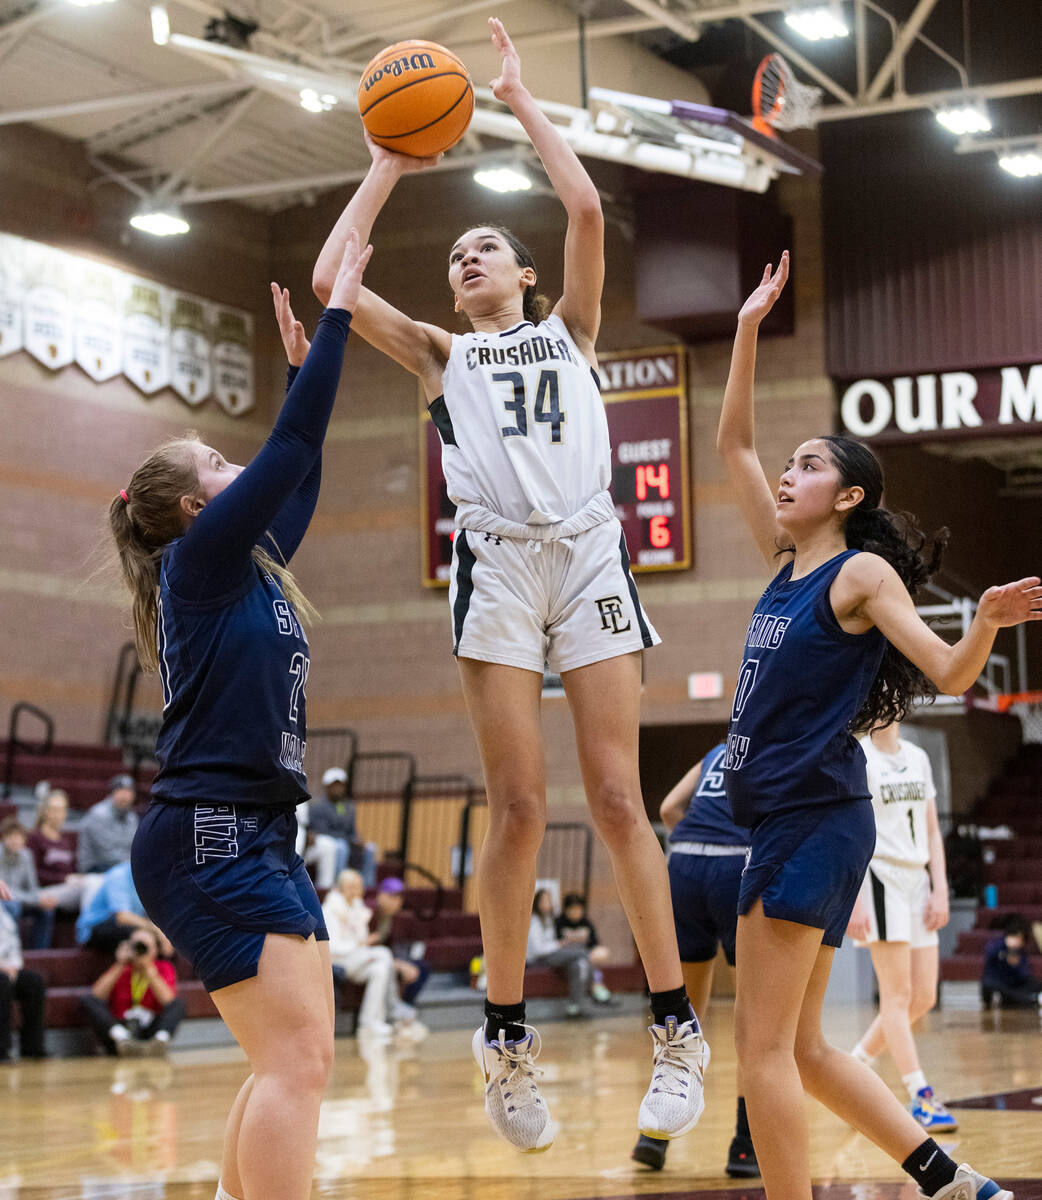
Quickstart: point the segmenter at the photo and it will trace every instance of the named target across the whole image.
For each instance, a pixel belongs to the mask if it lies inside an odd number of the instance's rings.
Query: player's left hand
[[[521,79],[520,58],[501,21],[495,18],[488,18],[492,41],[501,57],[501,70],[499,75],[491,81],[490,88],[496,99],[509,104],[510,95],[522,87]]]
[[[947,894],[940,895],[932,890],[923,911],[923,921],[925,928],[929,931],[936,931],[947,925],[950,916],[949,907],[949,902]]]
[[[276,282],[271,282],[271,288],[277,321],[288,360],[291,366],[300,367],[306,358],[310,345],[305,333],[303,324],[295,318],[290,305],[289,290],[281,288]]]
[[[372,245],[361,247],[357,229],[352,227],[348,231],[343,255],[339,269],[331,291],[329,307],[342,309],[353,313],[358,301],[363,273],[373,251]]]
[[[747,299],[739,313],[739,324],[749,326],[757,327],[771,310],[783,290],[789,275],[789,253],[786,249],[782,254],[777,269],[772,272],[772,265],[768,263],[758,286]]]
[[[994,628],[1007,627],[1034,620],[1042,620],[1042,588],[1039,577],[1027,577],[1015,582],[990,588],[981,596],[978,606],[978,614],[982,621]]]

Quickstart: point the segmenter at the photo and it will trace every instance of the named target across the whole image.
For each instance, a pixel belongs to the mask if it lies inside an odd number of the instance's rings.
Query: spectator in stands
[[[347,796],[347,773],[342,767],[331,767],[322,776],[323,795],[310,801],[308,819],[308,832],[317,835],[324,835],[335,839],[340,843],[341,867],[348,866],[360,872],[367,890],[375,886],[378,849],[375,843],[362,842],[357,834],[355,805]]]
[[[54,919],[53,910],[57,902],[54,896],[45,897],[41,895],[33,857],[26,847],[26,831],[15,815],[0,820],[0,875],[10,891],[11,898],[2,903],[15,922],[25,918],[29,924],[28,945],[30,949],[45,949],[50,946]]]
[[[53,897],[57,908],[77,913],[91,881],[95,880],[100,884],[100,876],[85,876],[76,872],[76,836],[65,828],[68,810],[68,796],[62,789],[46,791],[39,802],[34,828],[27,835],[27,848],[33,857],[42,896],[46,898]]]
[[[106,872],[98,889],[83,908],[76,923],[76,940],[82,946],[111,954],[134,930],[148,930],[156,932],[161,957],[173,958],[173,948],[165,937],[146,916],[144,908],[135,888],[129,862],[123,862]]]
[[[396,976],[391,952],[387,947],[376,944],[370,930],[373,912],[363,901],[364,888],[361,874],[351,869],[344,869],[338,875],[336,888],[328,893],[322,907],[328,933],[334,978],[364,985],[364,995],[359,1013],[358,1028],[360,1033],[385,1037],[392,1034],[395,1002],[397,998]]]
[[[395,968],[400,984],[402,1001],[415,1014],[415,1003],[431,972],[431,967],[424,959],[425,946],[421,943],[395,942],[393,936],[394,917],[402,910],[404,902],[404,883],[399,877],[388,877],[381,881],[375,900],[376,941],[390,948],[394,957]]]
[[[7,910],[4,904],[0,904],[0,1063],[10,1061],[12,1022],[12,999],[17,1001],[21,1011],[20,1052],[22,1058],[45,1058],[44,1041],[45,980],[39,973],[25,968],[17,923]],[[0,902],[11,900],[11,891],[0,881]]]
[[[334,887],[339,874],[347,865],[349,854],[347,845],[336,838],[315,832],[310,826],[310,812],[312,801],[306,800],[296,806],[296,813],[298,829],[295,844],[296,851],[303,859],[313,876],[316,889],[327,891]]]
[[[121,863],[129,861],[132,842],[138,826],[138,816],[132,811],[136,798],[135,784],[131,776],[122,773],[110,781],[108,795],[88,811],[78,829],[77,863],[80,874],[102,873]]]
[[[591,969],[589,951],[583,946],[562,943],[556,936],[553,896],[547,888],[540,888],[535,893],[529,931],[526,955],[526,965],[540,967],[563,967],[567,973],[570,997],[565,1010],[567,1018],[578,1018],[586,1015],[584,1004],[591,983]]]
[[[593,980],[590,993],[595,1002],[605,1005],[611,1001],[611,992],[604,983],[602,967],[608,960],[608,949],[600,944],[594,927],[588,916],[585,898],[579,893],[570,893],[565,895],[562,905],[562,912],[555,920],[555,934],[563,946],[577,945],[586,949],[589,956]]]
[[[97,1037],[108,1053],[129,1056],[154,1054],[164,1055],[185,1013],[185,1003],[177,994],[176,972],[171,962],[157,958],[159,941],[152,929],[138,928],[116,947],[114,963],[95,981],[90,995],[83,998],[82,1003]]]
[[[1033,976],[1028,959],[1028,947],[1031,943],[1030,930],[1027,921],[1016,913],[1007,917],[1003,925],[1003,936],[990,942],[986,948],[985,961],[981,984],[982,1001],[986,1008],[996,1004],[1005,1007],[1034,1007],[1042,1003],[1042,983]]]

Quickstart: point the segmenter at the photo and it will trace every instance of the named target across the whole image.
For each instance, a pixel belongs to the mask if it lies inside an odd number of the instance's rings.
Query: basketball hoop
[[[822,101],[822,89],[800,83],[781,54],[775,52],[767,55],[758,66],[752,88],[753,125],[758,131],[773,137],[777,128],[787,130],[815,126]]]
[[[1024,743],[1042,744],[1042,691],[1030,691],[1021,693],[1003,694],[995,697],[995,706],[998,712],[1009,712],[1017,716],[1021,725]]]

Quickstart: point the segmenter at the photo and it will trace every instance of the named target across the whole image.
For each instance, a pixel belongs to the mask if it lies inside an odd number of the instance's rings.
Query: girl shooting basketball
[[[492,39],[502,58],[502,72],[490,86],[525,128],[569,217],[564,250],[564,294],[548,317],[540,308],[533,257],[512,234],[487,224],[466,229],[448,251],[448,279],[457,310],[468,317],[474,332],[455,336],[436,326],[415,322],[363,288],[352,326],[360,335],[420,378],[443,443],[443,467],[457,511],[450,596],[454,652],[484,768],[490,823],[478,868],[479,903],[488,985],[484,1024],[472,1044],[486,1084],[486,1107],[496,1131],[523,1152],[546,1149],[555,1132],[535,1078],[533,1031],[526,1031],[523,992],[526,945],[539,847],[547,818],[540,700],[544,662],[561,675],[573,716],[584,783],[595,822],[611,854],[615,877],[652,990],[655,1078],[640,1108],[640,1131],[667,1139],[690,1130],[702,1112],[702,1071],[709,1056],[683,988],[664,862],[641,799],[637,761],[642,651],[659,640],[640,607],[611,497],[607,424],[597,382],[595,350],[603,276],[603,222],[598,193],[581,164],[521,83],[520,60],[500,21],[491,20]],[[402,172],[426,165],[369,144],[374,163],[320,253],[313,278],[317,296],[327,296],[345,232],[354,225],[364,238]]]
[[[159,670],[164,690],[164,716],[155,751],[160,765],[149,806],[133,843],[132,866],[137,890],[149,915],[193,965],[249,1060],[252,1070],[228,1116],[218,1200],[303,1200],[310,1195],[320,1106],[333,1054],[333,993],[328,941],[317,896],[295,847],[295,806],[308,796],[303,768],[308,643],[300,622],[310,609],[286,567],[307,530],[318,497],[322,446],[336,392],[352,311],[370,252],[350,230],[311,350],[283,292],[273,285],[280,328],[295,371],[281,413],[265,445],[246,468],[230,464],[215,450],[187,437],[165,444],[141,465],[111,504],[109,516],[126,583],[132,592],[137,648],[144,664]]]
[[[875,830],[863,754],[851,731],[898,719],[930,680],[939,690],[958,695],[972,686],[985,664],[998,628],[1042,618],[1042,589],[1036,576],[985,591],[968,633],[954,645],[945,644],[917,616],[911,594],[936,565],[920,553],[925,540],[912,522],[880,507],[883,483],[879,464],[865,446],[843,437],[816,437],[797,447],[773,493],[757,456],[754,442],[753,387],[758,325],[774,304],[789,274],[787,251],[775,273],[769,268],[741,311],[718,433],[718,447],[745,519],[767,564],[781,567],[761,598],[751,620],[733,706],[724,767],[727,792],[735,821],[751,828],[751,852],[740,890],[737,947],[736,1045],[757,1156],[769,1200],[811,1200],[811,1187],[804,1089],[901,1163],[925,1196],[953,1200],[1011,1200],[998,1185],[948,1158],[869,1067],[825,1042],[819,1021],[834,950],[840,943],[874,846]]]

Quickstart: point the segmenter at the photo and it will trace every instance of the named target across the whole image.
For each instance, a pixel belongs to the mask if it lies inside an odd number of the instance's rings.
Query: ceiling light
[[[1002,169],[1019,178],[1036,177],[1042,175],[1042,152],[1036,151],[1027,151],[1000,155],[999,164]]]
[[[532,186],[532,181],[527,175],[510,167],[479,170],[475,172],[473,178],[480,185],[499,193],[506,193],[529,190]]]
[[[168,44],[170,37],[170,25],[168,12],[164,3],[154,3],[150,10],[153,41],[157,45],[163,46]]]
[[[299,95],[301,107],[310,112],[317,113],[328,111],[338,103],[338,98],[331,94],[318,94],[313,88],[305,88],[300,91]]]
[[[849,36],[849,29],[843,19],[841,11],[838,6],[820,6],[795,10],[787,13],[785,17],[786,24],[801,36],[810,41],[829,40]]]
[[[171,210],[143,210],[132,217],[129,222],[134,228],[158,237],[186,234],[191,228],[188,222],[176,212]]]
[[[937,121],[949,131],[957,136],[987,132],[993,127],[986,107],[981,103],[961,103],[937,110],[935,114]]]

